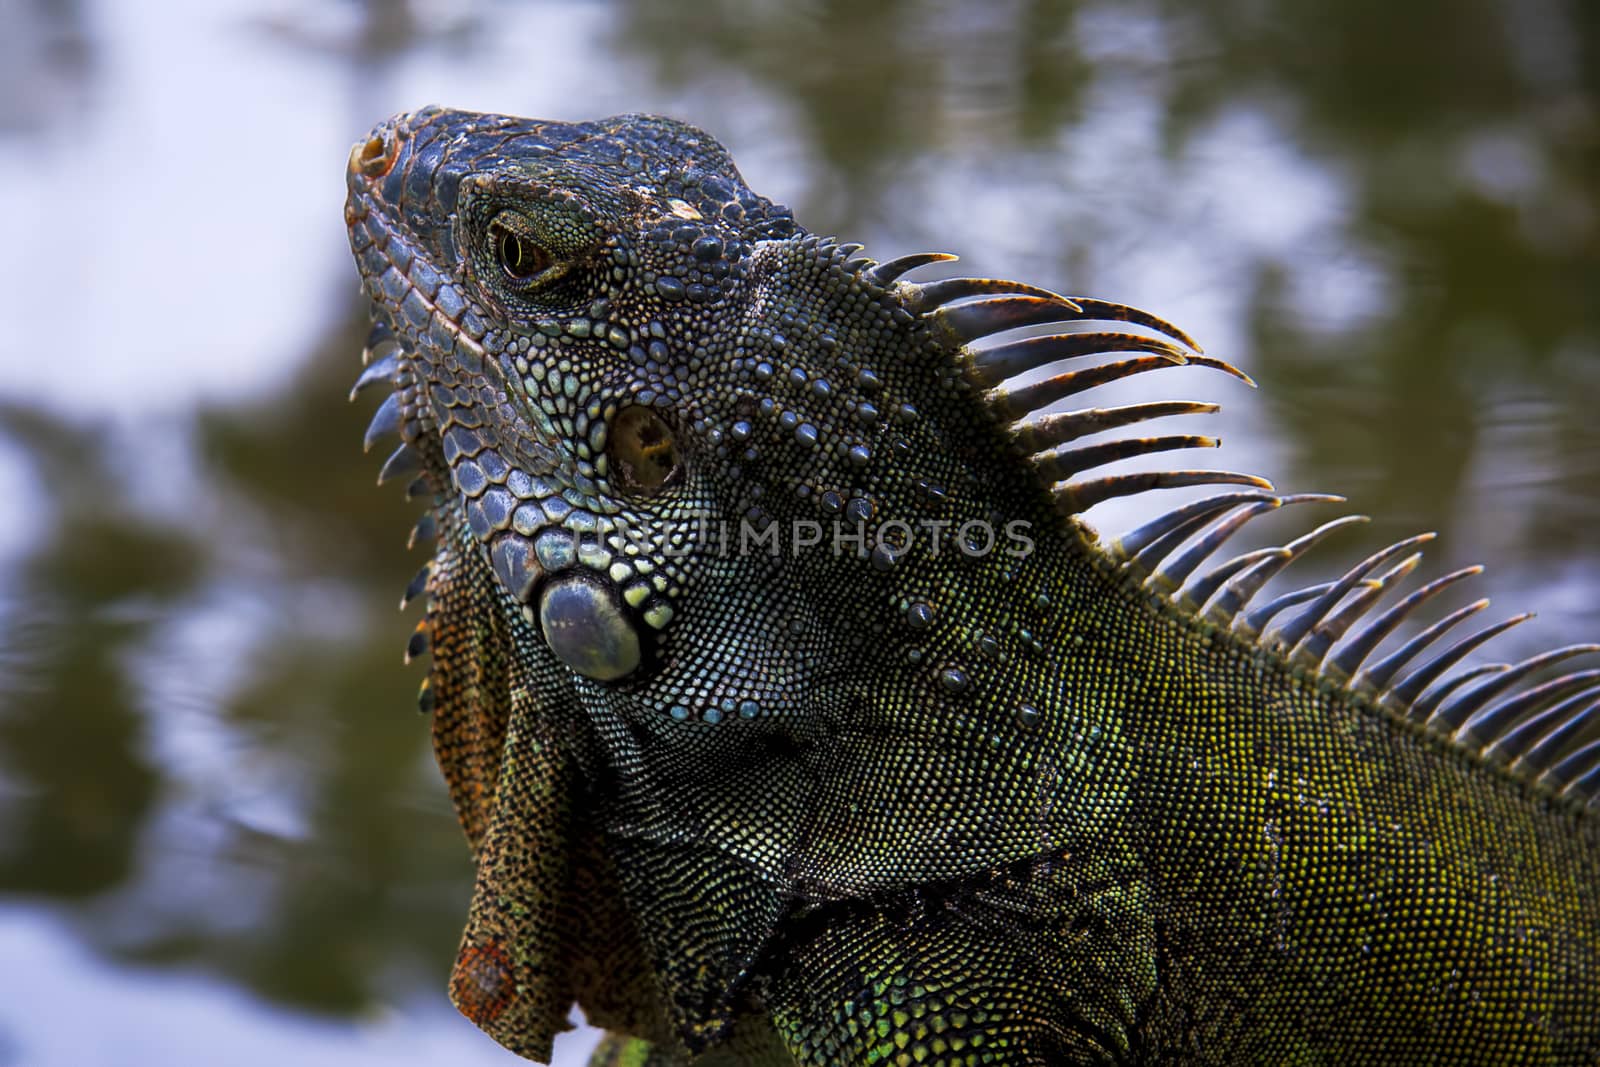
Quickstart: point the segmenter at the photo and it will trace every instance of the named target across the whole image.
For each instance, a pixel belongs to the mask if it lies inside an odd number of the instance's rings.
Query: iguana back
[[[1261,478],[1215,471],[1099,472],[1115,460],[1216,443],[1190,434],[1126,438],[1115,430],[1215,408],[1190,401],[1066,409],[1059,402],[1111,380],[1187,363],[1232,372],[1167,323],[1127,307],[990,279],[905,280],[938,253],[878,262],[801,229],[786,210],[748,191],[723,148],[694,127],[643,115],[564,125],[427,108],[380,125],[350,156],[347,222],[377,323],[359,386],[391,384],[368,437],[402,437],[381,478],[415,474],[436,556],[407,593],[430,599],[409,651],[433,650],[422,703],[480,874],[451,992],[459,1007],[510,1049],[542,1060],[573,1002],[621,1038],[600,1054],[614,1061],[856,1062],[1587,1063],[1600,1059],[1600,756],[1594,735],[1600,671],[1556,666],[1600,648],[1576,644],[1516,665],[1451,670],[1510,619],[1436,652],[1429,647],[1483,605],[1469,605],[1406,641],[1387,636],[1422,603],[1476,571],[1460,571],[1400,596],[1424,535],[1372,555],[1335,582],[1267,599],[1261,586],[1346,520],[1279,547],[1213,562],[1228,537],[1259,514],[1338,498],[1277,495]],[[1228,486],[1107,544],[1077,516],[1112,496],[1204,483]],[[994,343],[993,334],[1056,323],[1066,330]]]

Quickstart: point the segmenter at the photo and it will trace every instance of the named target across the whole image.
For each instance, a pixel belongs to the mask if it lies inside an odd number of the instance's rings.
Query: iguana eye
[[[502,270],[514,282],[526,282],[550,267],[553,261],[550,253],[526,236],[516,232],[502,221],[497,221],[490,226],[489,235],[491,246]]]
[[[651,409],[640,406],[631,406],[620,411],[613,421],[606,451],[613,485],[627,496],[650,496],[682,478],[682,462],[672,429]]]

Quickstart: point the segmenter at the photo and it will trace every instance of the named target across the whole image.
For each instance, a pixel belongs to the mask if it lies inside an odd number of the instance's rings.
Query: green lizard
[[[1407,639],[1379,645],[1418,605],[1477,570],[1457,571],[1400,596],[1426,534],[1373,554],[1337,580],[1267,600],[1261,586],[1347,518],[1280,546],[1207,562],[1245,521],[1283,506],[1338,498],[1278,495],[1260,478],[1218,471],[1095,472],[1115,459],[1216,443],[1197,436],[1089,436],[1214,407],[1185,401],[1068,409],[1057,402],[1113,379],[1187,363],[1239,374],[1165,322],[1130,308],[994,279],[905,280],[914,269],[954,258],[929,252],[880,262],[800,228],[789,211],[747,190],[723,147],[693,126],[641,115],[568,125],[428,108],[383,122],[351,152],[346,219],[376,323],[358,386],[390,385],[367,438],[401,437],[379,480],[403,477],[430,507],[417,532],[438,546],[407,594],[429,599],[408,653],[432,652],[421,703],[479,874],[450,993],[463,1012],[514,1052],[545,1060],[573,1002],[612,1035],[596,1058],[610,1063],[1595,1063],[1600,1057],[1599,669],[1549,670],[1600,646],[1574,645],[1520,663],[1453,672],[1460,658],[1518,618],[1429,652],[1478,602]],[[1215,483],[1227,488],[1110,541],[1078,517],[1097,501],[1150,490]],[[1067,330],[993,341],[993,334],[1049,323]]]

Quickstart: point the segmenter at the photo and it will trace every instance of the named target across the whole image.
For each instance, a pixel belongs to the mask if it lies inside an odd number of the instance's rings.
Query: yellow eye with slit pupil
[[[679,480],[682,474],[682,462],[672,429],[651,409],[639,405],[623,409],[613,420],[606,452],[613,482],[626,495],[650,496]]]
[[[491,231],[492,244],[501,268],[508,277],[515,281],[527,281],[548,268],[552,262],[550,254],[537,244],[502,224],[496,224]]]

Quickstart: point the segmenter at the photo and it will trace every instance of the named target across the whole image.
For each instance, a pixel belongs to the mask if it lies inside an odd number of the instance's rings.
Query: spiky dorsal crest
[[[1277,494],[1267,479],[1232,471],[1177,469],[1092,476],[1094,469],[1130,457],[1219,444],[1215,438],[1190,434],[1138,437],[1074,445],[1080,438],[1170,416],[1213,413],[1219,405],[1185,399],[1049,412],[1057,402],[1115,381],[1174,366],[1209,366],[1254,386],[1248,375],[1224,361],[1206,356],[1185,332],[1153,315],[1125,305],[1058,294],[1024,283],[982,278],[951,278],[920,285],[902,280],[911,270],[956,259],[945,253],[917,253],[879,263],[861,256],[845,265],[876,285],[894,288],[903,305],[960,354],[964,373],[1013,444],[1026,454],[1063,515],[1076,518],[1096,504],[1157,489],[1216,484],[1245,487],[1178,506],[1101,546],[1111,562],[1151,594],[1401,718],[1412,722],[1571,802],[1600,807],[1600,743],[1591,727],[1600,715],[1600,668],[1573,670],[1539,681],[1550,667],[1600,652],[1598,644],[1570,644],[1516,663],[1457,668],[1471,652],[1532,616],[1518,614],[1437,648],[1442,639],[1489,605],[1483,598],[1445,615],[1378,656],[1379,647],[1439,593],[1482,572],[1478,565],[1443,575],[1379,610],[1377,606],[1415,570],[1431,533],[1419,534],[1372,553],[1334,580],[1264,598],[1264,586],[1332,534],[1368,518],[1354,514],[1332,520],[1285,544],[1209,561],[1250,520],[1288,505],[1344,501],[1328,494]],[[376,410],[364,441],[368,451],[387,436],[415,441],[418,431],[387,325],[373,328],[352,397],[378,384],[396,388]],[[1150,331],[1102,330],[1049,333],[978,348],[971,343],[1025,327],[1065,323],[1126,323]],[[413,477],[421,469],[415,449],[403,442],[383,463],[379,483]],[[407,643],[408,660],[428,650],[426,619]],[[405,591],[402,608],[425,589],[430,570],[425,565]],[[430,518],[412,532],[413,541],[434,536]],[[425,711],[434,701],[426,681],[419,696]],[[410,495],[428,495],[422,480],[411,483]]]
[[[1432,532],[1409,537],[1367,556],[1336,579],[1267,598],[1258,596],[1269,581],[1338,529],[1369,520],[1358,514],[1335,519],[1282,546],[1260,549],[1207,565],[1214,553],[1251,519],[1290,504],[1343,501],[1324,494],[1279,495],[1264,478],[1227,471],[1178,469],[1093,476],[1094,469],[1130,457],[1219,444],[1215,438],[1197,435],[1145,436],[1073,445],[1079,438],[1168,416],[1213,413],[1218,405],[1184,400],[1047,412],[1058,401],[1133,375],[1186,364],[1210,367],[1255,385],[1240,369],[1203,354],[1192,338],[1161,318],[1121,304],[1061,295],[1021,283],[983,278],[952,278],[919,285],[901,279],[913,269],[955,259],[945,253],[918,253],[879,263],[861,260],[864,278],[895,289],[903,304],[959,353],[964,373],[1012,443],[1026,454],[1063,515],[1076,518],[1095,504],[1156,489],[1213,484],[1247,487],[1178,506],[1097,549],[1145,590],[1336,687],[1470,751],[1564,800],[1600,807],[1600,743],[1591,727],[1600,717],[1600,669],[1570,670],[1538,683],[1551,667],[1600,653],[1600,644],[1571,644],[1516,663],[1459,668],[1461,661],[1488,641],[1532,617],[1524,613],[1484,627],[1439,649],[1440,641],[1489,604],[1480,599],[1439,619],[1378,656],[1379,646],[1438,593],[1483,571],[1474,565],[1437,578],[1378,612],[1378,605],[1415,570]],[[1108,330],[1047,333],[976,349],[971,343],[1028,326],[1109,322],[1134,324],[1149,333]]]

